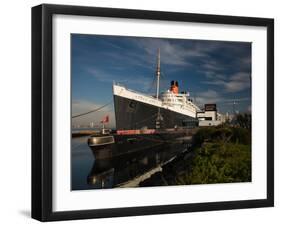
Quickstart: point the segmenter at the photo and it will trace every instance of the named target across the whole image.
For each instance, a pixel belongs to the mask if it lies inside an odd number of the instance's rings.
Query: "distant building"
[[[204,110],[197,112],[197,118],[199,121],[199,126],[216,126],[226,121],[226,116],[222,114],[217,112],[217,109],[216,104],[205,104]]]

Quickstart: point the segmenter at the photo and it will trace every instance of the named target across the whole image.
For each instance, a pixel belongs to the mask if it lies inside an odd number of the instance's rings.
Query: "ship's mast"
[[[156,75],[157,77],[157,84],[156,97],[158,100],[159,96],[159,89],[160,75],[160,48],[158,48],[158,52],[157,63]]]

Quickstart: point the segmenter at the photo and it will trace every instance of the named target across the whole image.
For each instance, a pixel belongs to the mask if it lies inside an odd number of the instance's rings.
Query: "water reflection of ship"
[[[172,143],[163,143],[148,150],[144,150],[116,157],[105,159],[99,159],[94,162],[91,170],[87,178],[87,183],[95,188],[108,188],[124,186],[122,187],[128,187],[132,186],[134,180],[145,173],[153,172],[161,170],[161,166],[172,159],[179,154],[187,150],[188,146],[188,143],[179,141]],[[130,181],[132,183],[127,183]]]

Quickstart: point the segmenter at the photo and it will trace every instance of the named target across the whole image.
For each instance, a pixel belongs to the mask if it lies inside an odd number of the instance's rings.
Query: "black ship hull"
[[[182,145],[187,144],[191,141],[180,139],[189,135],[187,131],[183,130],[179,130],[171,132],[164,131],[160,132],[160,131],[154,134],[143,134],[121,135],[115,134],[107,135],[91,136],[88,140],[88,144],[92,151],[96,159],[110,159],[114,157],[117,157],[129,154],[136,153],[140,152],[144,150],[151,150],[157,147],[165,145],[173,144],[177,144]],[[113,138],[113,142],[107,142],[103,144],[95,145],[94,141],[104,137]]]
[[[139,101],[137,101],[126,98],[120,96],[114,95],[115,114],[116,122],[116,130],[131,130],[147,128],[148,129],[153,129],[158,128],[165,129],[181,127],[189,128],[193,128],[198,126],[198,120],[189,116],[182,114],[166,109],[157,107],[153,105],[146,104]],[[158,126],[157,128],[156,123]]]

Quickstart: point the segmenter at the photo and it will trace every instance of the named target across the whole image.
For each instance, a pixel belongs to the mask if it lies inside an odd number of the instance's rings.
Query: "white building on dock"
[[[197,117],[199,121],[199,126],[216,126],[226,121],[226,119],[225,115],[222,114],[217,112],[216,104],[205,104],[204,110],[200,111],[197,112]]]

